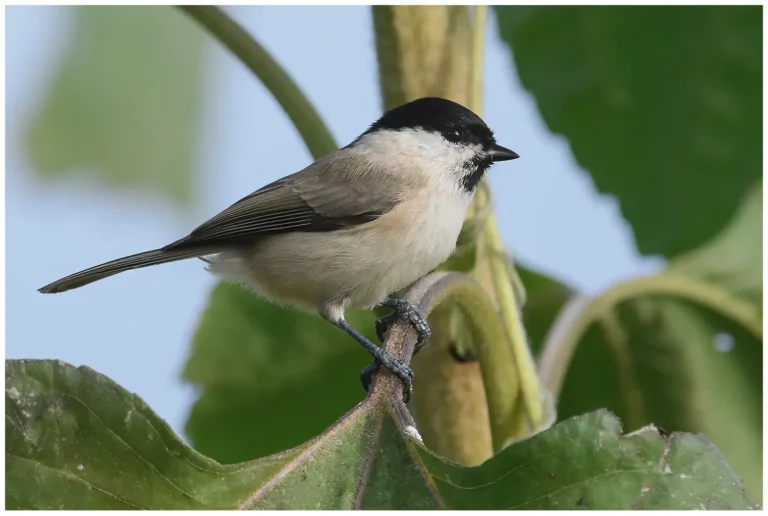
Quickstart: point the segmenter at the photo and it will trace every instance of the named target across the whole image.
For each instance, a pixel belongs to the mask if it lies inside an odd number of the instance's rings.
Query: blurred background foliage
[[[179,201],[189,201],[192,191],[192,152],[200,111],[202,47],[205,36],[193,22],[170,9],[138,9],[131,7],[115,7],[110,9],[82,8],[76,10],[73,42],[61,62],[48,98],[35,117],[30,131],[28,143],[35,170],[43,174],[65,174],[79,167],[92,170],[94,180],[120,187],[126,184],[155,188]]]
[[[496,10],[501,35],[510,45],[523,84],[534,96],[549,129],[566,137],[578,162],[588,170],[598,190],[618,196],[622,214],[631,225],[639,251],[671,258],[702,244],[720,230],[743,199],[745,192],[761,178],[762,24],[756,7],[723,8],[700,6],[542,7],[501,7]]]
[[[567,140],[575,158],[599,191],[616,198],[641,253],[664,256],[669,271],[716,287],[762,310],[762,50],[761,7],[495,7],[495,20],[524,87],[531,93],[549,129]],[[94,180],[117,189],[128,183],[146,185],[181,201],[193,192],[190,157],[199,118],[198,94],[202,43],[207,36],[186,17],[168,8],[78,8],[75,42],[66,53],[49,94],[34,121],[28,139],[29,154],[41,174],[65,174],[75,165],[91,168]],[[710,437],[745,481],[748,493],[759,502],[762,497],[762,337],[711,309],[686,299],[640,291],[602,313],[579,340],[557,396],[558,420],[605,406],[622,418],[627,432],[653,422],[664,430],[701,432]],[[193,339],[183,377],[200,389],[185,430],[193,445],[206,455],[224,462],[235,462],[270,454],[305,441],[321,431],[363,397],[356,375],[368,358],[341,340],[335,329],[313,317],[271,306],[231,285],[217,285]],[[524,263],[520,273],[528,295],[523,315],[534,353],[541,352],[561,309],[578,295],[575,289],[536,271],[536,263]],[[358,314],[353,319],[357,327],[372,330],[372,314]]]

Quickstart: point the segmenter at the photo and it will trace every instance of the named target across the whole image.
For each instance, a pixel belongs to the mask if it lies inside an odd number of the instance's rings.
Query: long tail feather
[[[116,274],[129,270],[196,257],[213,254],[209,251],[198,249],[191,250],[165,251],[158,249],[114,260],[73,274],[53,282],[39,289],[40,293],[58,293],[77,288]]]

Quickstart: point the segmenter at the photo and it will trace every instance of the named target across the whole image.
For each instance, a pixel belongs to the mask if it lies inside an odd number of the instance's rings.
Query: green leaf
[[[316,435],[365,397],[358,374],[371,360],[367,352],[341,331],[317,316],[274,305],[260,299],[252,293],[232,284],[220,283],[214,290],[198,327],[183,377],[200,389],[200,396],[194,405],[185,430],[196,449],[222,462],[231,463],[262,457],[299,444]],[[351,313],[347,317],[351,324],[371,339],[375,339],[373,313]],[[284,414],[279,419],[268,414]]]
[[[711,443],[702,436],[680,434],[664,437],[652,427],[622,437],[619,421],[604,411],[572,419],[511,447],[481,466],[468,469],[443,461],[403,434],[404,416],[384,398],[371,396],[319,436],[291,450],[251,462],[227,466],[208,459],[186,446],[140,399],[89,368],[76,368],[58,361],[7,361],[6,366],[6,501],[8,509],[194,509],[214,508],[293,509],[405,508],[414,509],[455,508],[598,508],[740,509],[756,507],[743,493],[740,482]]]
[[[88,168],[98,172],[94,177],[106,184],[117,186],[134,185],[148,186],[185,201],[191,194],[192,161],[200,112],[201,66],[203,33],[191,20],[167,7],[88,7],[76,7],[72,42],[54,79],[49,95],[34,117],[27,144],[35,170],[47,176],[70,174],[76,169]]]
[[[522,84],[535,98],[544,120],[552,131],[567,137],[577,162],[590,173],[598,191],[617,196],[623,216],[631,224],[639,250],[644,254],[660,254],[671,257],[699,246],[720,230],[738,207],[745,193],[762,176],[762,8],[758,6],[546,6],[522,7],[505,6],[495,8],[501,38],[510,45]]]
[[[620,422],[606,411],[601,411],[569,419],[527,440],[510,446],[481,466],[474,468],[462,468],[445,462],[423,450],[420,454],[447,506],[464,509],[564,509],[585,508],[601,510],[608,509],[677,509],[756,508],[744,495],[740,481],[726,465],[717,449],[703,436],[678,433],[665,437],[653,426],[622,436]]]

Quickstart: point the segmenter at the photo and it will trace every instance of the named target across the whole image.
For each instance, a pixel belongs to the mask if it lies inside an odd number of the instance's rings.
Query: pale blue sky
[[[121,192],[93,185],[85,174],[55,182],[39,182],[33,176],[23,143],[34,106],[40,102],[71,34],[72,10],[61,7],[7,7],[6,12],[6,250],[6,353],[9,358],[55,358],[96,369],[141,396],[180,433],[196,393],[179,379],[191,336],[215,280],[194,260],[127,273],[63,295],[43,296],[35,289],[56,278],[116,257],[154,248],[181,237],[199,223],[264,184],[306,166],[310,159],[289,121],[259,82],[218,44],[206,46],[204,104],[194,174],[201,180],[200,197],[191,210],[182,210],[154,194],[134,190]],[[485,118],[501,143],[522,155],[515,163],[492,170],[497,215],[506,246],[523,262],[587,292],[595,292],[613,282],[654,270],[661,261],[640,257],[614,198],[597,194],[588,175],[577,167],[565,140],[548,132],[530,95],[521,88],[508,49],[499,42],[493,19],[489,25],[485,82]],[[268,48],[302,86],[330,126],[340,145],[349,142],[381,113],[369,7],[236,7],[228,10]]]

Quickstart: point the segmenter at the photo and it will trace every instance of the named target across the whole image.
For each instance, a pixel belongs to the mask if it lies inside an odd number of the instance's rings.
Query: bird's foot
[[[366,392],[368,391],[371,383],[373,374],[377,372],[382,365],[391,371],[396,376],[400,379],[403,384],[403,400],[406,404],[411,400],[413,389],[412,384],[414,376],[412,370],[401,360],[394,357],[387,353],[382,353],[381,358],[376,359],[364,369],[360,374],[361,381]]]
[[[379,339],[383,344],[385,338],[384,335],[391,325],[398,320],[406,321],[410,323],[417,333],[418,338],[414,348],[413,354],[415,354],[426,345],[427,341],[431,335],[431,330],[426,320],[409,301],[405,300],[388,297],[380,304],[393,309],[393,312],[380,318],[376,322],[376,332]]]

